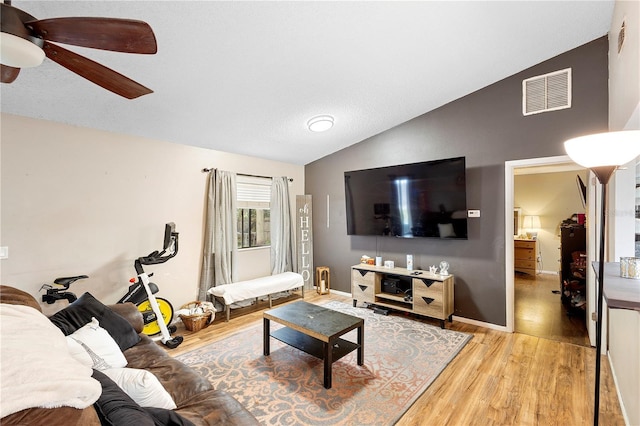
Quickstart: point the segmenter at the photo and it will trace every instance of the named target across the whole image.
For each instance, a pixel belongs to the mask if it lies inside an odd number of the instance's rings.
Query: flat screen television
[[[347,232],[350,235],[371,235],[404,238],[414,238],[418,237],[452,239],[467,239],[466,174],[465,157],[455,158],[344,172],[345,188]]]

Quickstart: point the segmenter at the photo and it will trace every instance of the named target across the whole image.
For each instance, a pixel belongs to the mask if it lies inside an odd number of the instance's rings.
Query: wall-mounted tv
[[[430,238],[467,239],[466,175],[465,156],[447,159],[344,172],[345,188],[347,232],[350,235],[370,235],[409,238],[423,237]]]

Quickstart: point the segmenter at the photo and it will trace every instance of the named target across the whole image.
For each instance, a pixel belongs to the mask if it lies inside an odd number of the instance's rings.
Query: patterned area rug
[[[205,376],[218,388],[227,391],[243,404],[264,425],[393,425],[436,378],[473,336],[432,326],[403,317],[378,315],[365,308],[354,308],[348,304],[332,301],[322,306],[365,319],[365,345],[364,366],[357,366],[355,351],[334,363],[331,389],[323,388],[323,361],[271,338],[271,356],[263,357],[262,324],[207,346],[176,357]],[[345,335],[345,339],[356,342],[355,330]],[[272,331],[281,326],[271,322]]]

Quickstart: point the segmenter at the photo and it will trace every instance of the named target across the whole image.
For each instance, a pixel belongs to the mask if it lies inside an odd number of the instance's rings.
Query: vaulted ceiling
[[[15,1],[11,4],[40,19],[64,16],[89,16],[131,18],[146,21],[154,30],[158,45],[157,55],[135,55],[64,46],[99,62],[153,89],[154,93],[129,101],[89,82],[47,59],[40,67],[23,69],[14,83],[1,85],[1,106],[3,112],[303,165],[381,132],[545,60],[607,34],[615,1],[436,1],[392,2],[264,1]],[[312,116],[330,113],[335,119],[334,127],[325,133],[311,133],[305,124]]]

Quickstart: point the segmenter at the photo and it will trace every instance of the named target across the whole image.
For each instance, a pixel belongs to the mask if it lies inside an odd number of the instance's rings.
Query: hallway
[[[559,276],[552,274],[539,274],[534,277],[529,275],[516,273],[515,278],[515,331],[524,334],[584,346],[590,346],[584,316],[569,316],[566,309],[562,304],[560,294],[552,291],[560,291]]]

